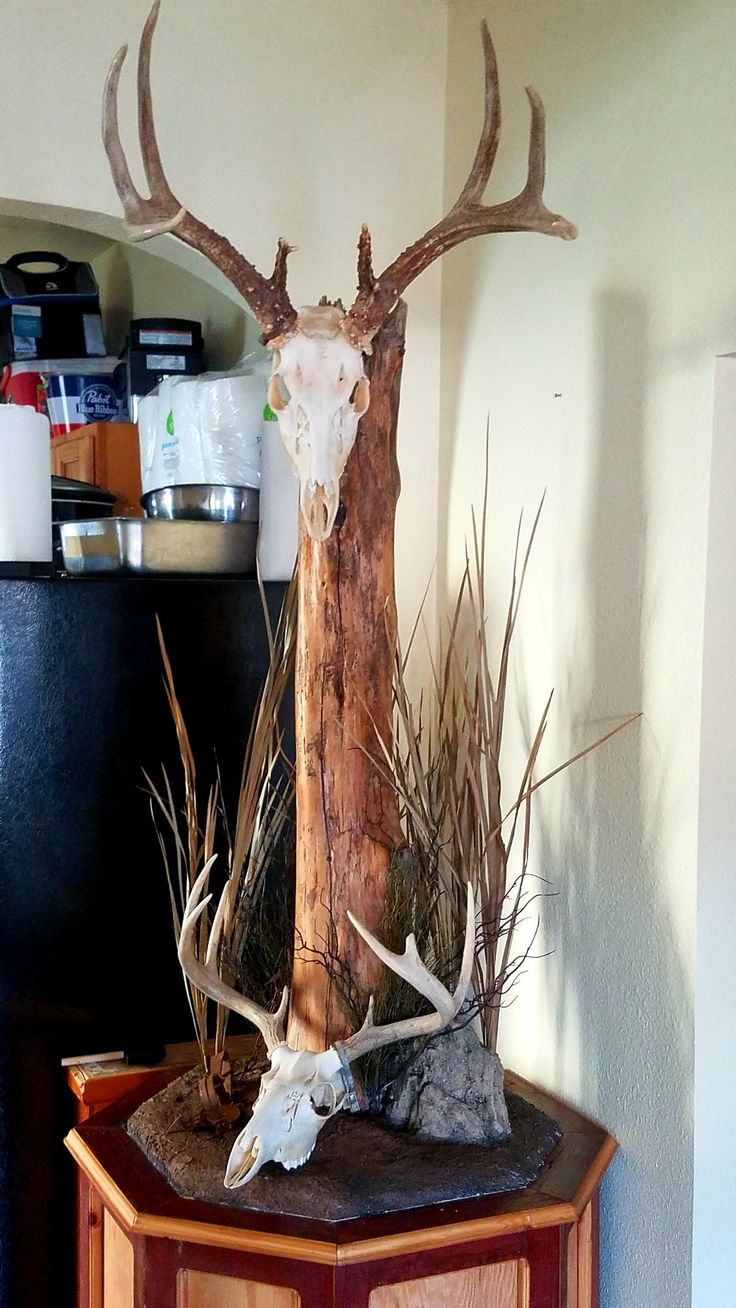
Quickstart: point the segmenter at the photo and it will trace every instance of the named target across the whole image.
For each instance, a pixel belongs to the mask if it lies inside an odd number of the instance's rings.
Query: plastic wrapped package
[[[150,395],[140,399],[138,413],[143,492],[168,486],[194,483],[259,487],[261,478],[260,453],[262,418],[266,395],[266,380],[262,375],[245,371],[245,360],[238,370],[225,374],[206,373],[196,378],[166,377]]]
[[[167,481],[166,485],[211,483],[221,481],[218,477],[211,475],[207,465],[205,446],[199,422],[197,379],[173,378],[169,379],[170,393],[170,407],[164,402],[165,416],[169,446],[169,463],[176,459],[176,474],[174,480]]]
[[[199,484],[207,480],[203,475],[203,464],[198,432],[191,420],[191,407],[186,406],[183,397],[177,400],[180,426],[178,432],[175,426],[174,389],[190,383],[166,377],[151,395],[142,398],[139,402],[138,420],[142,486],[143,492],[167,486],[185,484]]]
[[[197,381],[199,422],[205,462],[216,473],[227,470],[228,477],[216,475],[205,479],[220,484],[229,484],[259,487],[261,480],[261,432],[263,410],[266,398],[266,380],[257,373],[216,376],[204,373]]]

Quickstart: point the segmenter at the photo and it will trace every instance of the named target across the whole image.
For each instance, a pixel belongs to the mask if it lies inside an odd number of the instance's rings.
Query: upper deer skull
[[[474,955],[475,917],[473,890],[468,883],[466,932],[459,979],[453,995],[426,967],[419,956],[413,934],[408,937],[403,955],[392,953],[349,913],[350,921],[381,961],[432,1003],[433,1013],[381,1026],[374,1025],[372,999],[362,1028],[343,1042],[319,1052],[293,1050],[284,1040],[284,1022],[289,994],[285,988],[277,1013],[271,1014],[224,983],[218,973],[218,956],[230,888],[226,884],[212,923],[204,964],[196,957],[196,925],[212,896],[203,897],[211,865],[211,859],[192,886],[183,917],[179,943],[179,957],[184,973],[195,986],[216,1001],[247,1018],[260,1030],[270,1059],[270,1069],[263,1074],[259,1092],[250,1120],[235,1141],[227,1164],[224,1185],[232,1189],[248,1183],[267,1161],[277,1161],[289,1170],[301,1166],[312,1154],[320,1128],[347,1103],[351,1090],[349,1064],[367,1052],[394,1041],[439,1033],[455,1020],[469,990]]]
[[[239,290],[262,328],[264,342],[275,351],[270,403],[279,418],[282,435],[300,481],[302,511],[310,536],[323,541],[332,529],[339,501],[338,482],[355,439],[358,420],[368,407],[368,383],[363,370],[363,355],[408,285],[434,260],[465,239],[494,232],[534,231],[571,240],[577,233],[572,223],[546,208],[543,197],[545,165],[545,126],[543,103],[531,86],[526,89],[532,111],[527,181],[516,197],[493,205],[483,203],[500,136],[500,102],[495,54],[487,26],[482,24],[486,79],[484,124],[472,168],[458,199],[445,216],[392,261],[379,276],[374,275],[369,230],[363,226],[358,248],[358,295],[347,312],[326,304],[296,312],[286,290],[287,241],[279,240],[273,273],[267,278],[225,239],[189,212],[174,195],[165,177],[155,133],[150,84],[150,55],[161,0],[154,0],[140,43],[138,70],[139,131],[144,168],[151,195],[147,200],[135,188],[120,141],[117,112],[117,87],[127,47],[119,49],[108,74],[103,109],[103,137],[114,181],[123,206],[126,229],[133,240],[142,240],[167,231],[205,255]]]
[[[308,533],[315,540],[324,541],[331,533],[339,505],[339,485],[346,461],[355,441],[359,419],[369,405],[369,382],[365,374],[363,355],[343,334],[344,311],[337,306],[321,305],[302,308],[298,314],[294,331],[273,352],[273,366],[268,395],[270,407],[277,413],[282,437],[300,484],[300,505]]]

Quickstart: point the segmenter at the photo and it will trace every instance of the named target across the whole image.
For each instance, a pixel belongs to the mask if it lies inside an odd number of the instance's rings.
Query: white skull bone
[[[259,1094],[248,1122],[235,1141],[227,1165],[224,1181],[226,1188],[236,1188],[249,1182],[267,1161],[276,1161],[290,1171],[304,1164],[313,1152],[319,1130],[342,1107],[346,1092],[339,1057],[333,1048],[318,1053],[294,1050],[284,1043],[275,1046],[270,1056],[270,1068],[262,1076]]]
[[[467,919],[459,979],[453,994],[422,962],[413,934],[408,936],[403,954],[393,953],[348,911],[349,920],[377,958],[430,1002],[433,1012],[377,1026],[374,1022],[372,998],[363,1025],[354,1034],[322,1051],[299,1051],[286,1042],[284,1028],[289,996],[286,988],[276,1012],[271,1013],[224,982],[218,971],[218,959],[231,888],[226,881],[211,926],[203,960],[195,943],[197,925],[212,897],[204,894],[215,855],[205,865],[192,886],[182,918],[178,954],[186,978],[204,994],[252,1022],[261,1033],[271,1063],[263,1078],[250,1120],[238,1136],[229,1157],[224,1183],[230,1189],[248,1183],[267,1161],[278,1161],[288,1170],[301,1166],[312,1153],[321,1126],[344,1107],[357,1107],[351,1062],[376,1049],[401,1040],[437,1034],[453,1025],[470,987],[474,960],[475,912],[472,885],[467,885]]]
[[[342,330],[345,312],[334,304],[303,307],[297,317],[296,330],[275,348],[268,397],[270,406],[277,415],[282,438],[300,485],[300,506],[308,533],[314,540],[325,541],[331,533],[339,505],[339,483],[357,434],[358,422],[369,406],[369,384],[361,351],[348,342]]]

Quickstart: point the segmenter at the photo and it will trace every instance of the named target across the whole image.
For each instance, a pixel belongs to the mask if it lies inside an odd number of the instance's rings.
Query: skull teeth
[[[285,1169],[290,1171],[295,1170],[304,1165],[312,1155],[313,1148],[306,1151],[308,1152],[299,1159],[282,1160],[282,1164]]]

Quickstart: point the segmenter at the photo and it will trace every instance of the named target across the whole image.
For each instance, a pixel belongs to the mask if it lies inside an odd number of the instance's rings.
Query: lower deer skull
[[[468,883],[466,933],[459,979],[453,995],[426,967],[419,956],[413,934],[407,938],[404,954],[393,954],[349,913],[352,924],[383,963],[411,985],[435,1007],[433,1013],[381,1026],[374,1025],[372,999],[363,1026],[349,1038],[322,1052],[293,1050],[285,1041],[284,1025],[289,995],[285,988],[277,1013],[271,1014],[224,983],[218,973],[218,957],[229,887],[225,887],[212,923],[205,962],[198,960],[195,945],[195,926],[212,896],[202,898],[209,876],[211,859],[192,887],[184,913],[179,944],[179,957],[184,973],[195,986],[217,1002],[247,1018],[261,1031],[270,1060],[270,1067],[262,1076],[259,1094],[250,1119],[233,1144],[223,1183],[232,1189],[248,1183],[268,1161],[276,1161],[290,1171],[304,1164],[312,1154],[321,1127],[350,1100],[352,1088],[350,1063],[371,1050],[399,1040],[436,1034],[450,1026],[460,1011],[469,989],[474,955],[475,913],[472,889]]]
[[[249,1182],[266,1161],[272,1160],[291,1170],[303,1165],[313,1153],[319,1129],[342,1107],[346,1092],[339,1057],[333,1049],[319,1054],[294,1050],[282,1043],[272,1051],[269,1070],[262,1075],[259,1095],[248,1124],[235,1141],[227,1166],[224,1181],[226,1188],[235,1188]]]
[[[275,348],[268,397],[270,406],[277,415],[283,440],[300,484],[300,507],[309,534],[314,540],[323,541],[330,535],[339,505],[339,483],[347,460],[356,438],[358,423],[369,404],[369,382],[365,374],[363,355],[343,334],[344,310],[332,304],[301,308],[297,316],[295,330]]]

